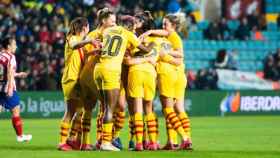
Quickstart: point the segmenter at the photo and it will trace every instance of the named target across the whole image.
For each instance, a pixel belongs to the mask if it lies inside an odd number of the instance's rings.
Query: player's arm
[[[163,53],[159,53],[160,57],[161,60],[170,64],[177,66],[181,65],[183,62],[182,58],[175,58],[169,54]]]
[[[15,78],[26,78],[28,75],[28,73],[24,72],[15,72],[14,75]]]
[[[150,30],[144,33],[138,38],[143,39],[146,37],[150,35],[162,36],[166,37],[171,33],[163,29],[156,29],[154,30]]]
[[[136,65],[148,62],[152,64],[154,64],[156,61],[151,57],[135,57],[128,56],[124,57],[124,62],[123,60],[124,64],[125,64],[129,66]]]
[[[148,46],[146,46],[131,32],[127,32],[127,39],[134,48],[137,48],[145,54],[149,53],[153,48],[154,47],[154,43],[149,43]]]
[[[147,45],[149,46],[145,46],[144,44],[141,43],[140,46],[139,44],[137,48],[140,49],[143,54],[146,54],[150,52],[153,48],[155,44],[152,42]]]
[[[6,86],[7,90],[6,89],[7,94],[5,94],[9,97],[11,97],[13,94],[14,86],[13,88],[14,84],[13,86],[14,80],[14,71],[12,67],[12,65],[9,61],[7,72],[7,76],[8,74],[7,79],[7,88]]]
[[[101,44],[100,40],[96,39],[88,38],[81,41],[73,40],[71,40],[69,42],[69,46],[74,49],[78,49],[85,46],[87,44],[91,44],[95,46],[101,45]]]
[[[169,32],[166,30],[161,29],[158,29],[154,30],[150,30],[142,34],[139,38],[141,41],[145,39],[145,37],[150,36],[148,35],[153,35],[166,37],[170,35],[173,32]],[[183,49],[181,45],[182,45],[181,39],[179,39],[175,38],[173,42],[176,43],[174,47],[176,48],[174,50],[169,52],[170,55],[176,58],[181,58],[185,57],[183,55]]]
[[[170,50],[169,55],[170,55],[174,57],[175,58],[183,58],[184,57],[183,52],[183,50],[181,49],[176,49],[171,51]]]

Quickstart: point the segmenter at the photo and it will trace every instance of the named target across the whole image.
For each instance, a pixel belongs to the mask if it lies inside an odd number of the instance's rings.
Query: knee
[[[106,113],[103,118],[103,122],[106,123],[114,122],[113,121],[113,117],[112,113]]]
[[[12,115],[12,117],[19,117],[20,115],[20,110],[19,106],[14,107],[11,111]]]
[[[119,112],[124,112],[125,110],[125,104],[119,104],[119,107],[118,105],[117,109]]]
[[[144,106],[145,114],[152,113],[153,112],[153,108],[152,103],[147,102],[147,103],[144,104]]]

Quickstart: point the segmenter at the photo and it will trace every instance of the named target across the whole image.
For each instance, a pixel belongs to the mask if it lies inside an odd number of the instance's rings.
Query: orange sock
[[[190,120],[187,114],[188,113],[183,112],[181,113],[179,113],[179,118],[181,122],[184,129],[184,130],[190,139],[191,136],[191,133]]]
[[[125,121],[125,112],[119,111],[120,112],[115,112],[114,124],[113,129],[113,138],[115,138],[119,137],[121,129],[123,128]]]
[[[99,111],[97,117],[96,124],[97,128],[96,139],[97,141],[101,140],[102,134],[102,125],[104,113],[104,106],[103,108],[102,103],[99,107]]]
[[[177,118],[177,114],[175,113],[173,108],[169,107],[168,107],[164,109],[164,113],[166,118],[172,126],[173,129],[176,130],[177,133],[181,135],[179,136],[181,136],[183,140],[187,140],[188,138],[187,134],[186,134],[178,117]]]
[[[147,128],[148,133],[150,142],[155,143],[157,142],[157,126],[156,117],[154,113],[150,113],[146,115],[146,119],[144,120],[146,120]]]
[[[83,131],[82,138],[82,144],[91,144],[90,139],[90,134],[91,124],[91,120],[92,112],[90,111],[85,111],[83,116],[82,123],[82,133]]]
[[[132,118],[130,115],[129,120],[129,130],[130,128],[129,136],[129,140],[132,141],[133,141],[135,134],[135,129],[133,116]]]
[[[62,144],[65,144],[69,133],[70,124],[65,122],[61,122],[60,125],[60,142],[58,143]]]
[[[102,144],[105,143],[111,143],[112,139],[112,133],[113,123],[105,123],[103,124],[102,133]]]
[[[135,113],[134,118],[135,132],[136,138],[136,142],[138,143],[142,143],[143,139],[143,127],[144,129],[143,117],[141,113]]]
[[[73,121],[72,121],[69,137],[70,138],[76,139],[78,135],[78,132],[82,130],[80,130],[81,128],[82,122],[82,118],[83,112],[79,112],[81,113],[77,113]]]

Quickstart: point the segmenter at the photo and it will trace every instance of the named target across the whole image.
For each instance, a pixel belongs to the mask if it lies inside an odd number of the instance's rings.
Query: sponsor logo
[[[240,92],[237,92],[233,93],[227,94],[221,102],[220,107],[221,112],[223,113],[228,112],[232,112],[234,113],[239,111],[242,112],[267,112],[280,111],[280,96],[240,96]]]
[[[222,113],[229,112],[237,112],[239,110],[240,104],[240,93],[238,92],[235,93],[227,94],[222,101],[220,105],[220,109]]]

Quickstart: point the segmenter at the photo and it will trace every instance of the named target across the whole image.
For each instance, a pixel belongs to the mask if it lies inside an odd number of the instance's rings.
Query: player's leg
[[[105,109],[104,105],[105,107],[104,103],[101,102],[98,107],[98,112],[97,116],[96,123],[97,128],[95,129],[97,130],[96,133],[96,138],[98,144],[98,140],[99,141],[100,141],[102,136],[102,122],[104,114]],[[100,143],[102,142],[99,142]]]
[[[76,91],[77,91],[77,85],[77,81],[70,81],[62,85],[63,91],[66,104],[65,105],[65,110],[64,115],[61,121],[60,126],[60,137],[59,142],[58,149],[61,150],[65,151],[72,150],[71,146],[67,145],[67,143],[66,142],[69,134],[69,130],[71,126],[71,122],[76,111],[77,111],[77,107],[79,104],[79,100],[80,98],[76,95],[78,95]]]
[[[126,93],[128,77],[128,67],[124,65],[122,66],[121,77],[120,94],[118,101],[117,107],[115,111],[114,112],[114,119],[113,136],[113,145],[114,145],[120,149],[123,149],[121,140],[119,136],[120,132],[124,125],[125,121],[125,117],[126,99]]]
[[[14,91],[13,94],[14,95],[10,97],[4,96],[5,98],[4,104],[5,108],[9,109],[12,114],[12,124],[16,133],[17,137],[17,141],[19,142],[30,141],[32,139],[32,135],[28,134],[27,135],[23,134],[23,125],[22,120],[20,114],[19,97],[16,91]]]
[[[165,109],[167,106],[168,105],[172,106],[173,104],[173,102],[171,98],[172,103],[171,101],[171,103],[166,102],[169,100],[165,101],[164,96],[169,96],[172,98],[174,96],[174,88],[173,90],[174,79],[172,78],[167,78],[169,77],[165,74],[159,74],[157,78],[159,91],[161,98],[160,96],[160,100],[162,105],[162,113],[164,114],[165,118],[166,125],[167,143],[163,148],[165,150],[175,150],[178,143],[177,140],[177,133],[170,122],[166,117],[165,113]],[[170,75],[170,76],[175,77],[177,76]]]
[[[186,134],[187,134],[190,145],[189,144],[189,149],[193,148],[192,147],[191,132],[190,120],[188,115],[185,111],[184,104],[184,99],[176,99],[175,106],[175,110],[178,115],[179,118]]]
[[[158,131],[157,127],[158,127],[156,118],[157,119],[156,115],[153,111],[153,105],[152,100],[145,100],[144,103],[145,117],[145,121],[147,126],[147,130],[149,138],[149,142],[148,149],[151,150],[157,150],[157,135]]]
[[[149,143],[147,147],[147,149],[152,150],[157,150],[158,148],[157,140],[158,128],[157,119],[156,115],[153,110],[153,100],[155,95],[156,85],[156,75],[155,75],[148,73],[143,72],[144,77],[145,75],[144,86],[144,105],[145,117],[145,121],[149,138]]]
[[[103,70],[98,67],[94,67],[94,71],[93,75],[94,83],[97,89],[97,96],[100,103],[98,107],[98,112],[96,122],[96,140],[95,147],[96,149],[100,149],[102,136],[102,125],[103,115],[105,110],[104,95],[102,90],[103,86]]]
[[[123,127],[124,127],[125,119],[125,112],[126,98],[125,91],[123,87],[121,87],[120,97],[119,95],[119,97],[117,106],[113,116],[114,118],[113,135],[113,142],[112,142],[114,146],[118,147],[120,149],[124,148],[122,146],[122,145],[120,137],[120,132]]]
[[[97,101],[97,97],[93,95],[92,96],[92,97],[86,99],[85,102],[84,111],[82,119],[82,129],[83,133],[82,140],[81,150],[92,150],[93,148],[93,146],[91,144],[90,137],[91,125],[92,111],[95,107]]]
[[[64,150],[63,148],[65,147],[65,151],[66,150],[71,150],[70,147],[66,147],[67,146],[66,143],[69,133],[69,129],[71,128],[71,122],[73,118],[76,111],[76,105],[80,104],[78,99],[71,99],[66,101],[65,110],[65,112],[60,124],[60,137],[58,149],[60,150]]]
[[[133,106],[134,111],[133,114],[133,118],[135,130],[136,143],[135,150],[139,151],[143,150],[143,134],[144,130],[143,113],[143,99],[142,99],[144,96],[143,79],[146,77],[142,75],[140,71],[130,71],[128,75],[128,94],[131,99]]]
[[[101,144],[100,149],[103,150],[115,151],[119,151],[119,149],[112,145],[112,138],[113,118],[113,113],[115,110],[117,102],[119,97],[120,85],[120,73],[117,71],[108,71],[108,70],[101,67],[96,66],[94,70],[94,78],[99,94],[99,98],[105,108],[104,112],[104,116],[102,122],[102,133]]]
[[[28,134],[27,135],[23,134],[23,125],[22,120],[20,114],[19,98],[18,97],[15,91],[14,94],[11,98],[7,98],[7,102],[10,107],[11,107],[12,119],[12,124],[16,133],[17,137],[17,141],[19,142],[30,141],[32,139],[32,135]],[[18,105],[15,105],[16,104]]]
[[[133,117],[135,129],[136,143],[135,150],[139,151],[143,150],[143,143],[142,145],[143,139],[143,130],[144,126],[143,117],[143,105],[142,98],[133,98],[134,112],[134,119]]]
[[[127,97],[128,108],[129,116],[129,148],[128,146],[129,150],[134,150],[135,146],[134,140],[135,138],[135,132],[134,117],[134,110],[135,112],[133,102],[131,97]]]
[[[80,100],[79,103],[79,107],[77,107],[76,111],[72,119],[72,122],[69,134],[69,136],[66,142],[67,142],[67,144],[71,146],[74,150],[80,150],[81,142],[82,138],[82,118],[84,110],[82,106],[83,104]]]
[[[188,138],[188,137],[184,130],[180,121],[177,115],[174,110],[174,101],[175,91],[174,87],[173,87],[177,79],[176,74],[174,75],[176,76],[172,76],[172,79],[170,75],[159,75],[160,87],[160,99],[163,106],[163,109],[166,120],[170,123],[173,129],[181,136],[183,141],[182,144],[189,139]]]
[[[176,88],[175,95],[175,110],[181,122],[185,132],[188,136],[189,142],[189,149],[192,149],[191,132],[190,124],[190,120],[185,110],[184,103],[185,92],[187,83],[186,77],[184,72],[177,72],[178,76],[178,78],[175,84],[175,90]]]
[[[118,99],[119,93],[119,89],[113,89],[109,90],[105,90],[103,91],[104,95],[104,102],[105,108],[103,120],[102,136],[101,149],[102,150],[108,150],[119,151],[119,149],[115,147],[111,144],[112,140],[113,121],[113,113],[115,109]]]
[[[33,138],[32,137],[31,135],[24,135],[23,132],[23,127],[22,127],[23,125],[22,120],[20,116],[20,108],[21,107],[17,106],[12,109],[11,108],[12,118],[12,124],[16,133],[17,137],[17,141],[20,142],[29,141]]]

